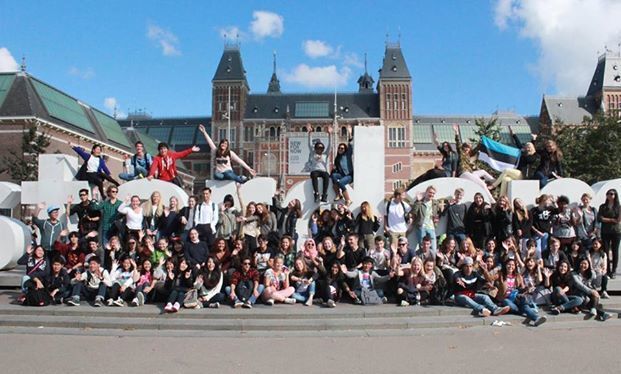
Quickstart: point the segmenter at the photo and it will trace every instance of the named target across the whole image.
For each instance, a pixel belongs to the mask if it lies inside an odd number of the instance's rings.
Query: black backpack
[[[49,294],[45,288],[40,289],[36,289],[33,283],[27,288],[26,297],[23,303],[24,306],[48,306],[51,302],[51,298]]]

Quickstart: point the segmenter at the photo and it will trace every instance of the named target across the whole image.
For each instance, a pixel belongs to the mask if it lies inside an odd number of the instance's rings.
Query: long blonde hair
[[[369,220],[373,221],[374,217],[373,210],[371,206],[368,201],[365,201],[361,204],[360,209],[360,214],[362,219],[366,221],[367,220]],[[363,207],[366,207],[366,213],[363,209]]]
[[[155,214],[157,216],[162,216],[164,212],[164,205],[162,201],[161,195],[159,191],[154,191],[151,195],[149,199],[143,204],[143,215],[146,217],[151,217],[153,213],[152,212],[153,205],[152,201],[154,197],[156,195],[160,197]]]

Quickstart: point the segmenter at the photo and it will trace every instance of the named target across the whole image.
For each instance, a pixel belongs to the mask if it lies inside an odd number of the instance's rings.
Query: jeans
[[[102,281],[97,289],[90,288],[85,286],[82,282],[74,284],[72,292],[72,297],[83,297],[87,300],[92,300],[97,298],[102,300],[105,299],[107,288],[106,286]]]
[[[301,293],[296,292],[295,291],[291,297],[302,303],[306,302],[310,296],[315,294],[315,288],[316,290],[315,282],[313,282],[308,286],[307,290]]]
[[[257,292],[260,296],[263,292],[265,287],[263,284],[259,284],[257,288]],[[257,299],[258,298],[254,296],[254,293],[249,297],[248,302],[251,304],[255,304]],[[227,297],[230,297],[231,293],[231,287],[226,285],[225,289],[225,293]],[[233,303],[241,301],[237,298],[237,296],[236,295]]]
[[[338,185],[341,191],[345,191],[348,184],[352,183],[353,179],[351,175],[347,175],[343,176],[343,175],[338,173],[334,173],[330,176],[333,182],[333,183]]]
[[[458,247],[459,249],[459,247],[464,240],[466,239],[466,235],[463,233],[453,233],[447,232],[447,237],[448,237],[452,236],[455,240]]]
[[[536,240],[537,244],[537,252],[540,254],[544,252],[544,251],[548,249],[548,245],[550,233],[543,233],[543,235],[542,236],[537,238]]]
[[[375,288],[372,290],[375,290],[380,298],[383,298],[384,296],[384,290],[380,288]],[[359,290],[354,290],[354,292],[359,300],[360,299],[361,299],[362,290],[361,289]]]
[[[426,228],[423,226],[419,227],[416,227],[414,230],[416,236],[417,244],[420,246],[422,243],[423,238],[428,235],[431,239],[431,252],[435,258],[437,251],[437,241],[436,236],[435,229],[430,229]]]
[[[138,176],[142,175],[142,177],[146,177],[148,174],[148,170],[139,166],[136,166],[133,173],[127,173],[123,172],[118,175],[120,179],[127,181],[131,181],[137,179]]]
[[[488,295],[476,293],[473,298],[467,296],[462,294],[455,295],[455,303],[460,306],[470,308],[477,312],[481,312],[485,307],[493,313],[498,307],[491,299]]]
[[[520,315],[526,315],[530,320],[535,321],[539,319],[539,315],[538,310],[536,305],[523,301],[519,301],[517,298],[514,302],[508,299],[504,299],[503,304],[510,307],[512,313]]]
[[[540,188],[542,188],[546,186],[549,182],[549,180],[550,178],[540,171],[537,171],[534,175],[534,179],[538,179],[539,180]]]
[[[234,181],[238,183],[244,183],[247,179],[241,176],[237,175],[234,171],[230,169],[223,172],[214,172],[214,179],[217,180],[230,180]]]
[[[217,303],[221,303],[225,300],[226,296],[221,292],[219,292],[211,297],[209,300],[202,301],[202,305],[206,308],[209,307],[209,304]],[[200,299],[199,302],[201,302]]]
[[[582,297],[573,295],[568,295],[561,293],[561,287],[555,287],[552,294],[552,301],[563,311],[568,311],[583,304],[584,300]]]

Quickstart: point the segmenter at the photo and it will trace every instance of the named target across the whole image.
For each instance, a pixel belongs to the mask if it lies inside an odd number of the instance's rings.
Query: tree
[[[616,114],[600,114],[591,119],[586,119],[581,126],[567,126],[557,122],[554,126],[557,144],[563,153],[563,164],[565,175],[582,180],[590,184],[600,181],[621,177],[621,162],[616,152],[621,144],[621,120]]]
[[[37,133],[37,127],[30,127],[27,131],[23,133],[22,140],[22,145],[18,151],[10,151],[9,155],[1,157],[3,166],[1,172],[8,172],[13,180],[20,181],[34,181],[38,179],[38,160],[40,154],[45,153],[45,149],[50,145],[50,136],[44,133]]]
[[[500,130],[500,126],[498,123],[498,119],[494,117],[489,120],[487,120],[484,118],[475,119],[475,125],[476,127],[475,132],[476,138],[471,138],[469,139],[475,146],[479,143],[482,136],[485,136],[493,140],[497,141],[501,140]]]

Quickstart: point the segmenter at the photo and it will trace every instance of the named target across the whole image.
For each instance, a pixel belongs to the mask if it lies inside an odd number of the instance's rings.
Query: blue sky
[[[496,110],[512,110],[525,115],[538,114],[543,93],[581,94],[585,91],[596,61],[595,48],[603,48],[605,40],[589,40],[588,51],[571,51],[583,57],[582,71],[571,75],[575,83],[553,72],[555,61],[547,61],[548,50],[555,49],[553,38],[534,31],[543,12],[533,0],[456,1],[336,1],[327,6],[311,1],[148,1],[71,1],[53,2],[0,0],[0,70],[25,56],[31,74],[94,106],[109,111],[115,102],[122,114],[142,107],[155,116],[210,115],[211,81],[224,46],[223,30],[240,34],[242,53],[251,91],[257,93],[265,92],[272,71],[272,50],[278,54],[278,74],[284,92],[331,92],[335,81],[339,91],[356,91],[356,79],[364,70],[362,63],[367,52],[369,71],[375,79],[382,60],[387,32],[391,41],[396,41],[400,30],[400,42],[413,79],[414,113],[419,114],[489,114]],[[616,27],[604,30],[608,40],[619,35]],[[545,3],[561,1],[565,4],[582,0],[551,0]],[[604,5],[611,0],[596,0]],[[602,15],[612,10],[603,8]]]

